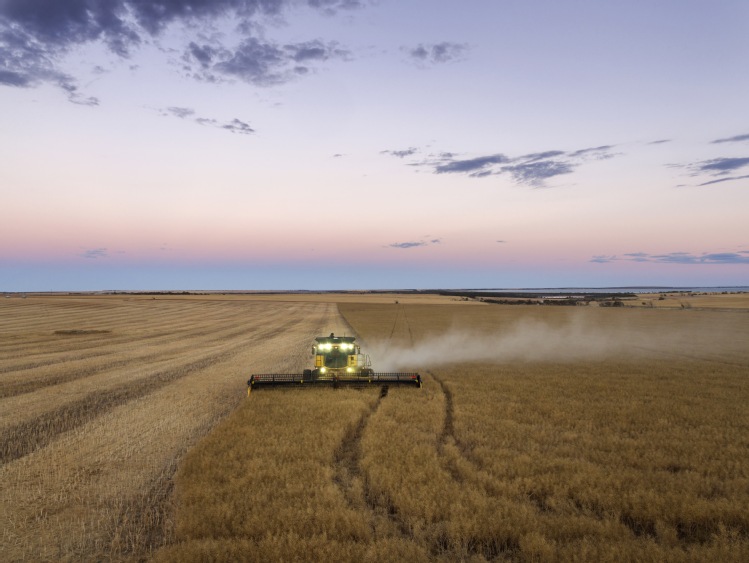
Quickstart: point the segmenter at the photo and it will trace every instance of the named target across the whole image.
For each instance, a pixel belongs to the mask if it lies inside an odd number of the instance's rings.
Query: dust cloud
[[[500,332],[490,333],[454,328],[442,334],[432,336],[416,343],[411,347],[401,347],[387,341],[369,342],[368,350],[376,371],[391,371],[415,367],[428,368],[450,363],[472,362],[493,363],[502,363],[510,361],[544,361],[567,362],[582,360],[597,360],[618,357],[649,356],[682,350],[688,337],[685,332],[659,331],[652,327],[646,329],[621,326],[597,326],[582,318],[572,318],[560,325],[553,325],[535,320],[522,320]]]

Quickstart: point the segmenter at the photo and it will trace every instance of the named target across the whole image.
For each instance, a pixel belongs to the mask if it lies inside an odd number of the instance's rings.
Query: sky
[[[585,0],[0,0],[0,291],[323,289],[382,289],[749,285],[749,4],[745,0],[596,2]]]

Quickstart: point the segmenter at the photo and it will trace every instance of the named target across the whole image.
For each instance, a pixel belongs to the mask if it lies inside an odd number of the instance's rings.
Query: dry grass
[[[231,296],[48,298],[0,301],[0,424],[5,461],[0,470],[0,549],[5,560],[142,559],[154,554],[159,561],[314,561],[570,561],[749,561],[749,351],[749,315],[744,311],[525,307],[427,302],[344,296],[337,311],[327,294],[300,298]],[[248,371],[298,370],[308,362],[309,340],[321,333],[353,330],[384,360],[399,356],[402,369],[417,368],[426,376],[424,389],[259,389],[244,401],[244,384]],[[479,361],[461,358],[461,348],[474,345],[494,351]]]

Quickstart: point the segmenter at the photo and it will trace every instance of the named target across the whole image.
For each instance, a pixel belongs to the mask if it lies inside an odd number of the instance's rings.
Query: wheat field
[[[749,315],[745,309],[574,308],[488,305],[445,298],[416,299],[324,294],[311,296],[36,297],[0,302],[0,425],[2,432],[1,552],[6,560],[309,561],[749,561],[749,359]],[[245,396],[248,371],[297,371],[308,365],[311,339],[333,331],[355,333],[378,369],[420,369],[426,383],[422,389],[406,387],[259,389]]]
[[[212,298],[164,299],[107,296],[103,297],[35,297],[0,300],[0,529],[0,551],[5,561],[143,558],[173,537],[172,498],[174,472],[185,453],[243,400],[249,368],[295,370],[305,362],[308,343],[316,334],[336,328],[337,310],[331,303],[268,303],[246,300]]]

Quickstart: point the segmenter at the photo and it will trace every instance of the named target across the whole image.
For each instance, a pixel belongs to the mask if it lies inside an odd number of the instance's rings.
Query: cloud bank
[[[509,175],[515,183],[538,188],[545,187],[548,179],[571,173],[579,166],[588,161],[607,159],[618,155],[613,152],[615,145],[603,145],[570,151],[552,150],[528,154],[516,157],[510,157],[502,153],[496,153],[469,158],[460,158],[453,152],[442,152],[419,162],[411,162],[411,166],[424,167],[436,174],[462,174],[475,178],[503,175]],[[381,151],[401,158],[415,154],[417,149],[412,147],[405,151]]]
[[[713,179],[701,182],[696,186],[706,186],[721,183],[745,179],[749,178],[749,175],[744,174],[740,175],[730,175],[749,167],[749,157],[719,157],[686,164],[670,164],[669,167],[686,169],[689,176],[694,177],[706,176]],[[749,136],[740,135],[729,139],[721,139],[711,142],[716,143],[729,142]]]
[[[408,149],[398,150],[385,150],[380,152],[380,154],[389,154],[398,158],[404,158],[414,154],[419,150],[415,147],[409,147]]]
[[[438,64],[446,63],[462,59],[468,50],[468,45],[462,43],[458,43],[443,41],[444,42],[426,44],[422,43],[410,48],[406,47],[403,48],[413,60],[419,63]]]
[[[738,176],[726,177],[714,180],[708,181],[698,184],[698,186],[704,186],[711,185],[724,182],[739,180],[745,179],[749,179],[749,175],[741,175],[743,176]]]
[[[206,43],[200,45],[192,41],[184,51],[182,58],[184,69],[188,76],[202,81],[217,82],[234,78],[258,86],[272,86],[284,83],[296,76],[304,75],[312,71],[312,63],[335,59],[348,59],[351,53],[334,42],[325,43],[319,40],[283,45],[249,36],[233,49],[228,49],[214,39],[212,44]]]
[[[692,165],[693,170],[698,173],[705,173],[715,175],[724,175],[744,167],[749,166],[749,157],[735,158],[718,158],[701,161]]]
[[[247,123],[237,118],[232,119],[231,121],[222,123],[215,119],[196,116],[194,110],[190,108],[172,106],[160,110],[160,114],[164,116],[172,116],[181,119],[190,120],[200,125],[214,127],[234,133],[243,134],[250,134],[255,132],[253,128]]]
[[[83,252],[78,256],[88,259],[95,259],[104,258],[108,257],[109,253],[108,254],[108,249],[103,247],[88,249]]]
[[[437,238],[432,239],[415,241],[392,243],[386,247],[401,249],[408,249],[433,245],[441,243],[441,239]]]
[[[78,47],[90,43],[101,43],[110,53],[125,59],[138,47],[160,36],[169,25],[180,24],[192,37],[201,37],[204,28],[221,18],[231,18],[244,37],[237,46],[226,46],[216,39],[212,41],[188,41],[182,57],[185,71],[189,76],[212,81],[235,78],[257,85],[274,85],[311,71],[311,64],[333,58],[346,58],[349,52],[333,43],[325,43],[317,39],[299,43],[279,44],[252,36],[250,30],[256,29],[262,17],[279,17],[283,12],[305,3],[299,0],[52,0],[2,0],[0,4],[0,85],[16,87],[33,87],[43,83],[51,83],[65,90],[71,102],[96,106],[99,102],[96,98],[81,96],[75,78],[60,68],[62,58]],[[306,0],[308,7],[330,14],[340,10],[360,7],[361,3],[354,0]]]
[[[742,142],[749,141],[749,134],[742,134],[726,138],[718,139],[711,141],[712,144],[718,144],[736,142]]]

